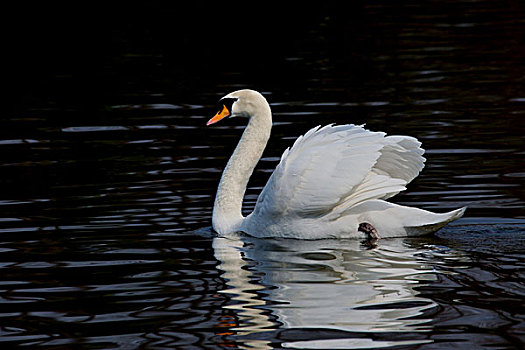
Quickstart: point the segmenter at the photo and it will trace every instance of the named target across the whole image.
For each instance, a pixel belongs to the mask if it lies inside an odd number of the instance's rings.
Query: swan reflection
[[[370,249],[357,240],[326,240],[310,241],[287,239],[260,239],[242,236],[238,237],[215,237],[213,243],[214,252],[228,287],[220,292],[230,294],[231,304],[225,307],[235,312],[237,322],[229,329],[237,335],[251,335],[249,339],[254,339],[254,333],[277,329],[307,328],[340,330],[348,332],[423,332],[429,330],[427,314],[432,314],[431,309],[438,305],[432,300],[420,297],[415,289],[425,280],[436,280],[434,269],[426,264],[419,254],[424,250],[412,246],[402,239],[382,240],[377,248]],[[421,340],[385,343],[384,341],[374,343],[371,339],[351,339],[351,347],[388,346],[429,342]],[[288,343],[288,347],[323,347],[323,342],[317,340],[306,345],[302,342]],[[335,346],[333,339],[328,344]]]

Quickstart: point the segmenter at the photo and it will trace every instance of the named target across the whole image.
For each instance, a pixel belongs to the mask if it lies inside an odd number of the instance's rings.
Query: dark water
[[[68,17],[42,12],[48,8],[22,9],[19,25],[10,39],[10,93],[0,124],[0,346],[59,349],[79,348],[158,349],[279,348],[520,349],[525,341],[524,283],[525,247],[525,8],[521,1],[410,1],[398,6],[388,1],[374,1],[336,7],[324,5],[298,12],[266,8],[243,16],[226,6],[103,8],[70,11]],[[313,125],[332,123],[366,123],[369,129],[419,137],[428,153],[425,171],[394,201],[439,212],[469,205],[466,217],[428,238],[382,240],[375,249],[359,241],[301,241],[212,238],[203,228],[209,227],[214,194],[221,171],[242,131],[242,119],[205,127],[218,98],[235,89],[248,87],[265,93],[275,114],[273,135],[247,191],[245,210],[249,212],[283,150]]]

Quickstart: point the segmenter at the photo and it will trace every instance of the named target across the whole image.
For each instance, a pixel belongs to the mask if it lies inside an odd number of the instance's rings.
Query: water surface
[[[0,121],[0,342],[2,347],[51,348],[181,348],[298,348],[519,349],[524,343],[523,283],[525,210],[524,174],[525,96],[524,8],[520,2],[470,1],[408,2],[402,6],[379,1],[343,9],[327,5],[308,10],[290,27],[291,13],[262,10],[253,21],[242,18],[218,28],[215,14],[196,15],[193,8],[110,9],[99,32],[74,27],[76,41],[54,35],[65,32],[60,28],[41,26],[40,32],[22,33],[21,43],[36,35],[35,45],[25,45],[14,102]],[[248,214],[284,149],[312,126],[330,123],[366,123],[369,129],[418,137],[426,151],[427,163],[422,173],[395,202],[440,212],[468,205],[467,216],[428,238],[381,240],[376,248],[358,240],[296,241],[214,237],[209,230],[213,199],[220,174],[242,131],[244,120],[230,120],[205,128],[219,98],[237,88],[254,88],[266,94],[275,116],[272,137],[248,187],[244,210]],[[264,43],[265,51],[250,45],[252,39]],[[246,46],[227,39],[232,34]],[[272,26],[262,25],[272,18]]]

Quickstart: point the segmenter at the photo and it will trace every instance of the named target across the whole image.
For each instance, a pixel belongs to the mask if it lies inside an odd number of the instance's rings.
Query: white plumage
[[[278,165],[259,196],[254,211],[245,218],[240,213],[242,202],[248,180],[266,145],[271,129],[271,113],[269,105],[261,94],[252,90],[240,90],[225,96],[226,101],[234,101],[229,110],[227,106],[208,123],[213,123],[227,116],[244,116],[250,118],[247,128],[223,173],[216,197],[213,216],[213,227],[220,234],[242,231],[257,237],[282,237],[308,239],[355,237],[366,237],[365,233],[359,231],[360,224],[367,223],[373,226],[382,237],[394,237],[429,233],[462,216],[464,208],[442,214],[437,214],[415,208],[405,207],[384,201],[406,189],[406,185],[416,177],[424,166],[423,150],[418,140],[408,136],[387,136],[382,132],[373,132],[356,125],[330,125],[314,128],[298,138],[292,147],[285,150]]]

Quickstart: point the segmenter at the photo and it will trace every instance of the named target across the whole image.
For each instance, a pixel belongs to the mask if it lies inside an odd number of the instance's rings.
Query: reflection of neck
[[[266,103],[263,108],[259,108],[257,113],[252,115],[246,128],[234,152],[228,162],[223,172],[215,200],[212,220],[214,229],[220,234],[229,233],[238,231],[243,218],[241,211],[244,194],[250,177],[254,169],[262,154],[270,135],[272,122],[271,119],[271,112],[269,107]]]
[[[247,264],[242,255],[242,250],[245,243],[242,240],[219,237],[215,237],[213,240],[214,255],[219,262],[218,268],[224,272],[220,277],[226,280],[227,288],[220,293],[229,294],[236,303],[223,307],[235,311],[235,316],[238,321],[234,329],[238,335],[242,335],[267,331],[276,328],[276,324],[270,320],[266,310],[260,307],[266,305],[266,301],[257,293],[267,288],[253,280],[256,278],[251,270],[246,268]],[[252,344],[254,348],[263,349],[270,349],[266,340],[244,340],[248,344]]]

